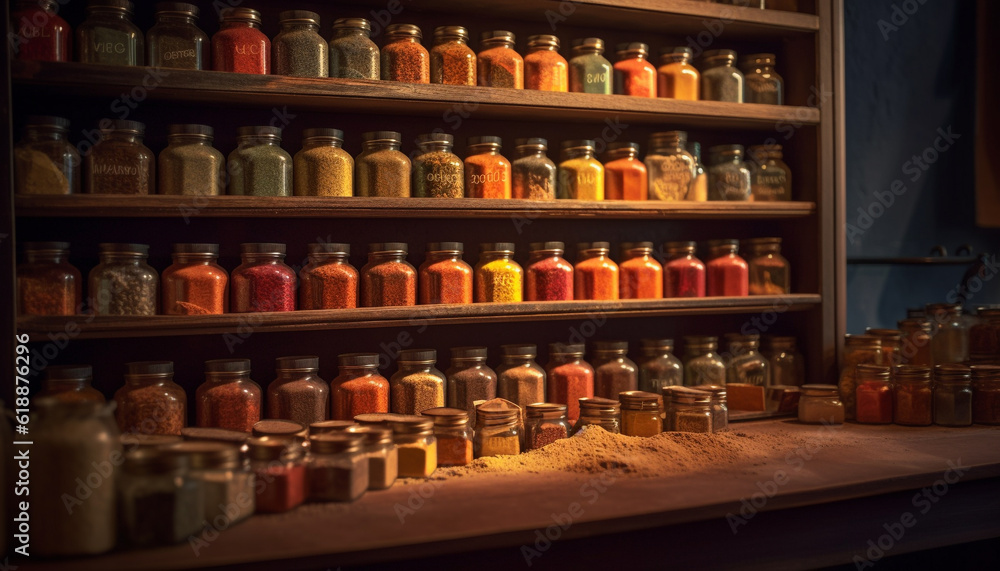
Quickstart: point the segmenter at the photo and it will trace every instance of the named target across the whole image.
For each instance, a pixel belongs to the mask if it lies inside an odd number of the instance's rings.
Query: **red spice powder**
[[[531,263],[526,270],[526,301],[561,301],[574,300],[574,268],[570,263],[561,257],[555,256],[547,256]]]
[[[352,420],[360,414],[389,413],[389,405],[390,385],[387,379],[377,374],[351,378],[342,375],[331,381],[331,420]]]
[[[587,364],[566,363],[549,368],[547,372],[548,386],[548,402],[567,404],[567,416],[571,423],[576,421],[579,417],[580,412],[578,399],[584,397],[594,397],[594,369]]]
[[[391,39],[381,50],[381,80],[415,83],[430,83],[430,56],[428,50],[421,45],[419,36]]]
[[[633,257],[620,263],[620,299],[658,299],[663,297],[663,267],[654,259],[648,255]]]
[[[220,25],[220,30],[213,35],[211,49],[213,60],[213,70],[222,71],[253,74],[270,74],[271,47],[269,38],[254,25],[245,21],[223,21]],[[259,13],[257,17],[259,22]]]
[[[858,384],[856,391],[856,408],[855,419],[860,423],[886,424],[893,422],[893,397],[892,392],[888,384],[884,382],[865,381]]]
[[[543,424],[532,432],[529,444],[529,449],[533,450],[541,448],[558,440],[568,437],[568,432],[565,427],[553,424]]]
[[[625,95],[650,98],[655,98],[657,94],[657,70],[648,60],[631,57],[616,62],[613,67],[615,78],[615,93]]]
[[[725,255],[710,260],[707,265],[707,296],[749,296],[748,266],[745,260],[737,255]]]
[[[430,256],[421,266],[419,272],[419,291],[421,304],[468,304],[473,302],[473,270],[471,266],[459,258],[453,258],[449,256]]]
[[[253,425],[261,419],[261,409],[262,399],[260,387],[252,382],[205,382],[199,386],[196,392],[196,407],[197,425],[201,427],[220,428],[248,433],[252,431]]]
[[[255,476],[258,483],[257,488],[255,511],[262,513],[278,513],[288,511],[304,503],[307,494],[306,489],[306,469],[304,464],[300,462],[289,465],[285,464],[273,464],[255,470]]]
[[[706,297],[706,270],[704,264],[696,258],[684,256],[672,259],[664,267],[664,297],[668,298],[681,297]]]
[[[11,15],[10,25],[16,30],[16,36],[11,40],[17,47],[17,58],[23,60],[60,61],[64,62],[71,61],[72,34],[69,24],[52,10],[43,9],[39,3],[32,3],[14,11]]]
[[[408,262],[386,261],[375,263],[370,262],[362,269],[362,305],[366,307],[405,306],[411,306],[416,305],[416,294],[417,272]]]
[[[282,263],[241,266],[233,271],[231,278],[231,309],[233,313],[256,312],[294,311],[296,307],[296,276],[293,270]]]

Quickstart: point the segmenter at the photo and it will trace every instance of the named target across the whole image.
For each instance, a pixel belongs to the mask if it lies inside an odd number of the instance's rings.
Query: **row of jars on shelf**
[[[569,62],[559,53],[560,39],[553,35],[530,35],[524,58],[515,49],[515,34],[502,30],[483,32],[478,55],[468,46],[469,34],[463,26],[439,26],[433,32],[433,47],[429,50],[422,45],[422,29],[412,24],[390,24],[385,29],[385,43],[381,49],[371,40],[372,24],[364,18],[339,18],[333,25],[333,37],[328,43],[320,34],[320,15],[306,10],[280,11],[280,31],[272,41],[261,31],[261,12],[250,8],[227,8],[221,12],[220,28],[211,39],[197,27],[198,7],[184,3],[159,3],[156,8],[156,23],[143,40],[142,31],[132,23],[133,4],[125,0],[90,0],[87,19],[76,30],[78,60],[85,63],[174,68],[322,78],[331,77],[572,92],[776,104],[783,104],[784,80],[774,69],[775,54],[762,53],[745,56],[736,68],[737,52],[721,49],[703,52],[700,70],[691,64],[693,53],[690,47],[662,48],[659,69],[650,62],[650,46],[640,42],[618,44],[614,66],[604,57],[605,41],[594,37],[575,40]],[[29,60],[70,61],[72,43],[70,26],[55,13],[56,0],[21,2],[11,19],[16,23],[18,58]]]
[[[459,242],[428,243],[426,258],[418,270],[407,261],[408,245],[395,242],[369,244],[368,262],[359,271],[349,263],[350,244],[317,242],[308,246],[308,261],[298,273],[285,263],[285,244],[248,242],[241,245],[242,264],[229,273],[218,264],[219,244],[173,244],[173,263],[160,275],[147,262],[149,246],[141,244],[100,243],[100,263],[89,271],[87,308],[82,305],[82,275],[68,260],[68,242],[28,242],[24,247],[26,261],[17,267],[17,294],[19,315],[74,315],[88,310],[98,315],[157,315],[187,315],[373,307],[537,301],[651,299],[682,297],[773,295],[790,293],[789,263],[780,253],[781,237],[746,239],[743,247],[751,252],[746,260],[738,254],[740,241],[729,239],[708,241],[708,263],[696,258],[696,242],[666,242],[661,252],[654,252],[653,242],[622,243],[620,264],[611,259],[609,242],[578,242],[576,264],[566,261],[563,242],[532,242],[526,269],[514,260],[514,243],[484,243],[475,268],[463,260],[464,245]]]
[[[355,159],[342,148],[344,134],[340,129],[312,128],[304,130],[302,149],[293,157],[281,147],[281,127],[249,126],[238,129],[238,146],[227,158],[212,146],[214,130],[206,125],[184,124],[168,125],[168,146],[156,157],[143,143],[145,124],[127,120],[101,120],[97,142],[87,139],[75,147],[66,138],[70,121],[57,116],[28,116],[23,139],[14,147],[16,192],[23,194],[71,194],[80,192],[81,163],[84,167],[84,191],[92,194],[297,196],[481,198],[704,201],[708,200],[759,201],[791,200],[791,174],[780,144],[751,146],[745,153],[742,144],[711,146],[707,166],[702,164],[700,143],[689,142],[686,131],[656,132],[650,137],[647,154],[641,161],[637,142],[609,142],[603,163],[595,157],[599,145],[593,140],[564,140],[559,165],[547,156],[548,142],[542,138],[517,139],[513,162],[501,154],[502,138],[493,136],[470,137],[465,160],[453,153],[454,136],[442,132],[417,136],[413,159],[401,152],[402,134],[390,130],[363,133],[363,150]]]

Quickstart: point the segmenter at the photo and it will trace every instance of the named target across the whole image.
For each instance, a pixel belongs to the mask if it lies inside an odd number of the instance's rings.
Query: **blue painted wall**
[[[962,244],[970,244],[976,252],[1000,252],[1000,230],[975,227],[974,155],[976,36],[974,0],[845,0],[845,22],[848,258],[863,256],[924,256],[936,245],[945,245],[950,255]],[[848,332],[862,332],[865,326],[894,327],[897,319],[904,317],[906,308],[944,300],[963,277],[965,266],[849,266],[847,272]],[[969,298],[967,306],[1000,302],[1000,274]],[[869,219],[857,212],[860,207],[872,215]]]

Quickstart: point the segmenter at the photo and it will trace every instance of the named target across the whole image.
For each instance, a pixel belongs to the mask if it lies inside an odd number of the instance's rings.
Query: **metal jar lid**
[[[422,411],[421,415],[431,418],[435,426],[446,427],[462,427],[468,425],[469,419],[468,411],[461,409],[445,407],[437,407]]]
[[[662,396],[654,393],[643,391],[626,391],[619,393],[619,399],[622,410],[639,411],[660,411]]]
[[[205,362],[205,373],[249,373],[251,369],[251,364],[249,359],[217,359],[215,360],[209,360]]]
[[[219,252],[219,244],[203,243],[175,243],[172,250],[174,254],[197,254],[209,256],[218,256]]]
[[[514,254],[515,250],[515,246],[514,243],[506,242],[497,242],[493,243],[480,243],[480,249],[481,253],[495,253]]]
[[[349,453],[359,451],[364,437],[362,434],[346,432],[338,432],[340,433],[322,434],[315,435],[309,437],[310,452],[314,454],[328,454]]]
[[[259,26],[262,22],[261,14],[257,10],[249,8],[227,8],[222,10],[220,21],[225,22],[248,22]]]
[[[286,245],[282,243],[243,243],[240,247],[241,254],[258,254],[281,255],[286,255]]]
[[[328,420],[311,423],[308,428],[308,432],[309,436],[341,432],[351,427],[361,426],[357,423],[350,420]]]
[[[138,376],[170,376],[174,374],[174,361],[141,361],[139,362],[130,362],[125,364],[127,377]]]
[[[311,371],[315,372],[318,368],[319,364],[319,357],[315,356],[289,356],[287,357],[280,357],[276,359],[276,370],[281,371]]]
[[[373,243],[369,244],[369,254],[378,254],[397,253],[405,255],[408,253],[408,244],[401,242],[386,242],[382,243]]]

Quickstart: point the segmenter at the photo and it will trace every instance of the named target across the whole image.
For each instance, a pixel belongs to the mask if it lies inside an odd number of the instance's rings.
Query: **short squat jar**
[[[435,471],[438,465],[437,440],[434,434],[434,420],[428,417],[412,415],[401,415],[388,421],[393,433],[398,452],[398,477],[417,478],[427,478]]]
[[[696,385],[694,389],[703,391],[711,394],[711,407],[713,428],[713,432],[720,432],[728,429],[728,414],[727,391],[726,387],[722,385]]]
[[[359,272],[348,261],[350,250],[349,244],[324,242],[308,244],[308,262],[299,272],[299,309],[348,309],[357,307]]]
[[[100,263],[91,270],[88,281],[92,307],[96,315],[117,315],[148,316],[156,314],[159,295],[159,275],[147,262],[149,246],[142,244],[116,244],[106,243],[99,245],[99,255]]]
[[[845,408],[838,395],[837,385],[811,384],[801,386],[802,392],[798,408],[798,418],[799,422],[810,424],[843,424],[845,417]]]
[[[77,27],[76,34],[77,51],[80,63],[133,66],[142,66],[145,62],[144,37],[142,32],[132,21],[134,10],[133,2],[127,0],[91,0],[86,7],[87,19]]]
[[[649,139],[649,150],[644,160],[648,175],[648,191],[650,200],[675,201],[682,201],[687,199],[694,180],[695,172],[695,157],[686,149],[687,133],[683,131],[655,132]]]
[[[174,375],[174,363],[170,361],[127,362],[124,385],[115,392],[114,399],[117,403],[116,416],[119,429],[123,434],[133,434],[180,435],[187,422],[187,396],[185,390],[173,381]]]
[[[752,201],[751,173],[743,159],[743,145],[721,145],[709,148],[709,165],[707,170],[708,180],[708,199],[722,201]]]
[[[279,243],[241,243],[241,254],[242,264],[233,270],[231,277],[231,293],[230,310],[235,313],[287,311],[294,311],[296,307],[296,275],[294,270],[284,263],[286,246]]]
[[[190,467],[187,476],[202,487],[204,491],[202,509],[203,513],[202,522],[227,521],[231,524],[236,524],[254,514],[256,508],[255,476],[239,447],[221,442],[187,441],[171,445],[167,450],[172,454],[185,457]]]
[[[293,161],[288,152],[281,148],[282,129],[277,127],[261,126],[244,126],[237,130],[237,148],[228,156],[228,170],[230,175],[229,194],[247,196],[291,196],[293,192],[292,180],[293,172]]]
[[[503,242],[481,244],[481,252],[479,261],[474,269],[474,299],[476,303],[509,303],[523,301],[523,268],[513,259],[514,251],[514,244]]]
[[[48,194],[74,194],[80,192],[80,176],[81,159],[76,147],[69,142],[66,137],[70,124],[69,120],[61,117],[31,115],[27,117],[23,138],[16,145],[14,149],[15,193],[29,195]]]
[[[938,425],[955,427],[968,426],[972,424],[972,404],[973,392],[971,382],[971,372],[969,368],[958,364],[945,364],[934,366],[933,406],[934,424]]]
[[[62,242],[29,242],[24,245],[25,255],[25,262],[17,266],[17,315],[75,315],[80,309],[81,304],[82,276],[79,270],[68,262],[70,243]]]
[[[293,191],[295,196],[320,196],[351,197],[354,192],[354,160],[349,153],[342,148],[343,140],[343,133],[340,129],[322,128],[308,128],[303,131],[302,149],[293,157]]]
[[[661,396],[655,393],[650,393],[634,390],[620,393],[618,397],[620,401],[622,418],[621,433],[627,436],[648,437],[654,436],[662,432],[661,403]]]
[[[202,484],[187,477],[189,458],[155,447],[133,450],[126,452],[118,478],[118,511],[123,533],[129,545],[136,547],[147,547],[178,543],[199,533],[204,527],[204,515],[201,509],[192,509],[204,505],[204,490]]]
[[[262,404],[262,391],[260,386],[250,378],[250,359],[220,359],[205,361],[205,381],[197,388],[195,396],[197,426],[207,428],[218,428],[240,432],[250,433],[257,422],[261,420]]]
[[[556,199],[557,183],[557,166],[547,155],[548,144],[546,139],[540,138],[530,138],[515,140],[515,158],[512,164],[512,198],[532,200],[552,200]]]
[[[100,122],[100,139],[85,158],[85,191],[94,194],[113,194],[146,195],[155,194],[155,156],[151,150],[142,143],[146,125],[139,122],[127,120],[109,120],[105,119]]]
[[[477,85],[476,54],[468,45],[469,34],[465,27],[459,26],[441,26],[434,29],[434,45],[430,51],[430,83],[453,85],[467,85],[472,86]]]
[[[175,69],[202,70],[207,66],[209,41],[208,36],[195,24],[199,14],[199,8],[193,4],[178,2],[161,2],[156,4],[155,11],[156,24],[146,33],[147,65],[154,67],[163,67]]]
[[[362,447],[365,435],[347,432],[332,434],[323,434],[310,437],[310,456],[307,462],[306,477],[310,500],[320,502],[351,502],[361,497],[368,490],[370,482],[369,467],[369,459]]]
[[[362,139],[362,152],[355,158],[355,179],[357,196],[368,197],[409,197],[411,190],[411,161],[400,149],[402,135],[398,132],[388,131],[363,132]]]
[[[419,267],[419,286],[420,304],[468,304],[473,302],[473,268],[462,259],[464,245],[459,242],[438,242],[428,244],[426,261]]]
[[[525,449],[530,450],[536,450],[554,442],[568,437],[572,428],[567,416],[567,407],[563,404],[539,402],[528,404],[525,408],[526,421],[525,428]]]
[[[514,50],[515,36],[512,32],[499,30],[483,32],[481,39],[481,50],[477,56],[477,80],[479,86],[520,89],[524,89],[524,63],[522,57]]]
[[[598,201],[604,200],[605,195],[604,182],[604,167],[595,157],[596,142],[592,140],[571,140],[563,142],[562,149],[562,160],[559,164],[557,194],[558,198],[563,199]]]
[[[576,421],[571,432],[571,436],[590,426],[598,426],[613,434],[621,434],[621,403],[616,399],[609,399],[595,396],[580,398],[578,402],[580,416]]]
[[[320,25],[320,16],[314,12],[303,10],[290,10],[279,13],[280,31],[272,42],[273,64],[273,74],[278,75],[321,78],[328,77],[329,71],[328,54],[329,46],[325,39],[318,33]]]
[[[361,18],[340,18],[335,21],[333,27],[333,37],[329,43],[329,77],[342,78],[380,80],[380,53],[376,44],[370,39],[371,33],[371,25],[368,20]]]
[[[439,407],[425,410],[421,414],[433,419],[434,423],[433,433],[437,441],[437,458],[439,466],[464,466],[470,464],[474,458],[473,443],[474,433],[469,421],[470,417],[468,411],[457,408]]]
[[[294,356],[276,358],[276,379],[269,384],[267,390],[267,418],[289,420],[305,426],[327,420],[328,415],[329,389],[327,384],[318,374],[319,358],[314,356]]]
[[[418,136],[417,143],[419,153],[412,161],[412,196],[417,197],[442,198],[461,198],[465,196],[464,181],[465,177],[463,160],[452,152],[454,136],[443,133],[431,133]]]
[[[386,42],[380,53],[381,62],[380,67],[382,80],[412,83],[430,83],[430,53],[421,45],[422,33],[419,27],[409,24],[391,24],[385,28]]]
[[[673,339],[642,339],[641,344],[641,357],[637,364],[638,370],[639,390],[653,393],[661,394],[663,388],[670,386],[680,386],[684,384],[682,362],[673,354],[674,344]]]
[[[784,104],[784,83],[782,78],[774,69],[776,59],[774,54],[766,53],[758,53],[741,58],[739,67],[744,75],[745,93],[745,103],[780,105]]]
[[[158,155],[158,177],[157,193],[165,195],[217,196],[225,194],[226,186],[226,158],[220,151],[213,147],[214,131],[211,126],[192,124],[176,124],[168,126],[167,135],[168,146]]]
[[[261,30],[262,21],[260,12],[253,8],[225,8],[221,13],[220,28],[212,37],[213,70],[240,73],[268,75],[271,71],[271,42]]]
[[[564,92],[568,91],[568,64],[564,57],[559,54],[560,43],[558,37],[553,35],[534,35],[528,37],[528,52],[524,57],[525,88],[535,90]]]
[[[418,275],[417,271],[406,259],[408,248],[407,244],[395,242],[369,244],[368,261],[361,271],[361,294],[363,307],[410,306],[416,305],[416,294]]]
[[[611,64],[603,55],[605,47],[604,41],[599,38],[586,38],[575,42],[572,50],[573,56],[569,61],[569,91],[574,92],[605,94],[609,95],[613,93],[613,69]]]
[[[46,377],[41,389],[37,394],[35,398],[49,397],[61,403],[89,402],[102,403],[106,402],[104,395],[92,386],[93,370],[90,365],[68,365],[56,366],[50,365],[45,368]]]
[[[670,429],[679,432],[713,433],[714,429],[712,410],[712,393],[698,390],[672,390],[670,404],[666,412]]]
[[[736,51],[722,49],[706,51],[702,57],[702,61],[700,95],[702,100],[744,103],[744,74],[734,66],[736,59]]]
[[[219,250],[218,244],[173,244],[173,264],[163,271],[161,278],[162,300],[162,310],[165,315],[198,315],[227,313],[229,308],[229,275],[217,262]]]
[[[468,138],[468,155],[464,161],[465,181],[465,197],[472,198],[507,199],[512,198],[512,184],[511,163],[507,158],[500,154],[502,147],[502,138],[493,136],[478,136]]]
[[[338,355],[339,375],[330,382],[331,411],[330,418],[342,421],[349,421],[358,415],[388,413],[389,409],[389,381],[382,376],[378,370],[379,358],[377,354],[355,353]]]

